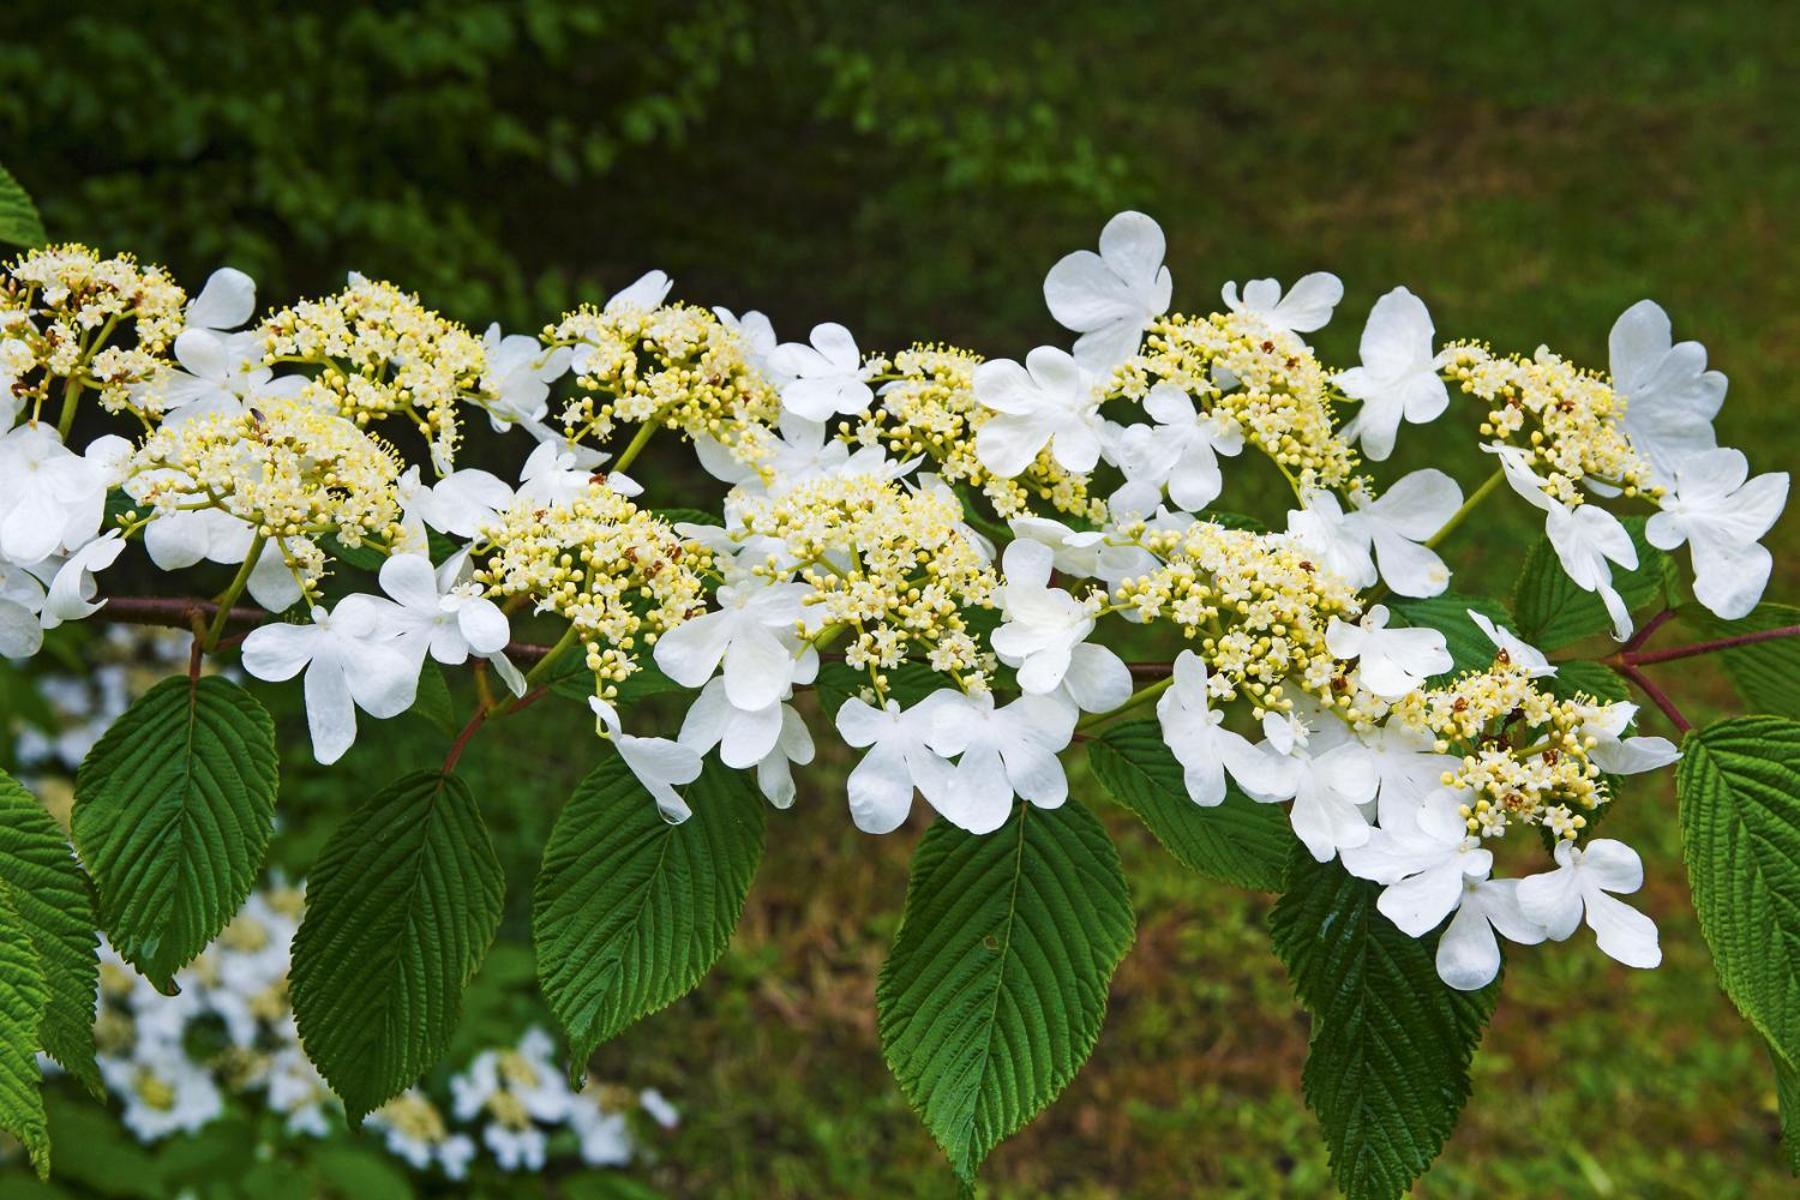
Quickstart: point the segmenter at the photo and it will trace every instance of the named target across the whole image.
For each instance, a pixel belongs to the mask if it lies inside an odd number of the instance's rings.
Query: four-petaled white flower
[[[813,421],[827,421],[835,415],[851,415],[867,411],[875,396],[868,381],[869,373],[851,332],[839,323],[822,323],[811,329],[810,344],[785,343],[777,347],[767,359],[774,369],[790,378],[780,391],[784,410]]]
[[[770,319],[760,311],[747,311],[740,316],[724,306],[715,306],[712,310],[723,326],[738,334],[746,362],[753,368],[763,373],[779,392],[791,379],[775,368],[770,360],[779,343]]]
[[[467,550],[456,552],[435,570],[427,556],[397,553],[384,562],[377,577],[383,590],[395,602],[396,610],[383,610],[385,618],[397,635],[399,647],[420,667],[428,656],[444,665],[461,665],[471,654],[494,661],[516,694],[522,692],[523,679],[504,660],[504,650],[511,637],[506,615],[471,582]]]
[[[1463,502],[1459,486],[1444,472],[1429,468],[1404,475],[1380,497],[1370,501],[1362,491],[1351,492],[1352,509],[1346,513],[1334,492],[1313,489],[1305,493],[1305,508],[1288,513],[1288,531],[1302,539],[1321,556],[1329,568],[1360,590],[1383,580],[1397,595],[1425,598],[1443,593],[1451,575],[1440,557],[1426,543],[1442,529]]]
[[[949,761],[930,747],[941,711],[954,693],[941,690],[907,710],[891,698],[879,709],[854,696],[846,700],[836,715],[836,727],[847,746],[868,749],[846,781],[852,820],[865,833],[886,834],[899,827],[908,816],[915,787],[937,811],[958,810],[953,791],[954,769]]]
[[[1320,711],[1315,704],[1297,704],[1289,714],[1269,713],[1263,720],[1265,739],[1260,748],[1272,758],[1278,787],[1244,787],[1251,798],[1263,802],[1293,801],[1289,813],[1290,825],[1316,861],[1327,862],[1343,849],[1359,847],[1369,841],[1371,826],[1365,808],[1375,800],[1380,781],[1372,755],[1337,717]]]
[[[1407,935],[1418,938],[1436,928],[1465,898],[1465,878],[1484,879],[1491,871],[1493,857],[1468,830],[1458,810],[1462,794],[1443,788],[1402,812],[1384,804],[1382,820],[1364,845],[1342,850],[1344,867],[1354,875],[1385,885],[1376,907]]]
[[[83,455],[66,447],[52,425],[27,423],[0,436],[0,556],[19,565],[29,565],[47,557],[79,548],[97,536],[104,517],[105,497],[121,453],[129,453],[129,444],[114,435],[97,439]]]
[[[809,764],[815,752],[811,736],[798,712],[782,699],[755,710],[739,708],[728,699],[724,678],[715,678],[706,683],[685,716],[676,739],[703,756],[717,746],[721,762],[734,769],[757,768],[759,785],[765,796],[779,809],[791,806],[795,792],[789,763]]]
[[[1275,757],[1253,745],[1246,737],[1221,726],[1225,714],[1210,707],[1206,662],[1192,651],[1184,649],[1173,663],[1172,684],[1158,700],[1156,709],[1164,741],[1182,767],[1187,794],[1197,804],[1206,808],[1220,804],[1227,794],[1227,771],[1247,792],[1265,794],[1280,791],[1290,770]]]
[[[1104,375],[1136,353],[1146,327],[1168,310],[1172,294],[1172,277],[1163,263],[1167,243],[1159,225],[1145,214],[1129,211],[1116,214],[1104,227],[1099,240],[1099,254],[1084,249],[1070,253],[1056,263],[1045,277],[1043,292],[1051,315],[1064,327],[1081,334],[1075,345],[1075,357],[1091,372]]]
[[[1361,365],[1339,373],[1335,380],[1345,395],[1362,402],[1362,407],[1343,432],[1352,442],[1360,440],[1365,456],[1380,462],[1390,457],[1401,422],[1428,423],[1443,413],[1448,405],[1448,389],[1438,374],[1439,363],[1433,349],[1435,332],[1431,317],[1423,302],[1406,288],[1399,286],[1379,299],[1372,309],[1360,341]]]
[[[1500,970],[1501,956],[1496,933],[1520,945],[1535,945],[1545,940],[1545,929],[1525,915],[1518,900],[1519,880],[1462,876],[1463,895],[1450,922],[1440,936],[1436,957],[1436,968],[1441,981],[1460,991],[1476,991],[1494,980]]]
[[[1085,642],[1096,622],[1089,606],[1062,589],[1049,586],[1054,553],[1046,544],[1020,539],[1008,545],[1003,558],[1004,582],[995,589],[994,600],[1005,621],[991,636],[991,646],[1004,664],[1018,668],[1018,683],[1025,693],[1044,695],[1063,689],[1082,711],[1105,712],[1122,705],[1132,692],[1129,670],[1113,650]]]
[[[1716,437],[1712,423],[1723,403],[1727,389],[1727,377],[1715,370],[1708,370],[1706,349],[1696,341],[1673,343],[1671,322],[1660,305],[1645,299],[1625,310],[1609,333],[1609,360],[1614,389],[1627,400],[1625,411],[1619,422],[1634,448],[1651,464],[1651,483],[1666,485],[1673,482],[1677,468],[1691,457],[1716,447]]]
[[[974,372],[975,399],[996,413],[976,433],[976,453],[982,464],[999,477],[1012,478],[1024,471],[1048,444],[1054,460],[1066,470],[1080,475],[1092,471],[1099,461],[1105,425],[1099,414],[1099,396],[1074,358],[1062,350],[1045,346],[1030,351],[1024,365],[1005,359],[985,361]]]
[[[997,707],[991,692],[968,697],[945,688],[929,741],[932,749],[944,757],[958,757],[949,788],[935,807],[948,821],[974,834],[985,834],[1001,827],[1010,815],[1015,796],[1043,808],[1057,808],[1067,799],[1068,783],[1059,754],[1072,742],[1077,710],[1059,697],[1026,694],[1006,705]]]
[[[764,709],[787,694],[799,673],[818,660],[815,652],[802,644],[798,631],[814,612],[804,603],[813,590],[805,584],[750,579],[718,588],[717,609],[681,623],[658,639],[653,652],[655,662],[671,679],[686,688],[702,687],[723,664],[726,695],[735,707],[752,711]]]
[[[487,368],[482,380],[490,422],[496,430],[504,431],[517,421],[541,422],[547,413],[550,385],[569,371],[573,352],[567,347],[547,348],[535,338],[527,335],[503,335],[499,323],[493,323],[483,337]]]
[[[1326,272],[1314,272],[1301,277],[1284,296],[1278,280],[1271,278],[1250,280],[1244,286],[1241,299],[1235,281],[1225,283],[1221,292],[1222,299],[1232,312],[1253,315],[1274,330],[1298,334],[1316,331],[1328,323],[1336,306],[1343,299],[1343,284],[1336,275]]]
[[[267,623],[251,631],[242,645],[242,665],[254,678],[282,683],[305,670],[304,697],[315,758],[324,765],[337,761],[356,740],[356,707],[379,719],[393,718],[411,707],[416,697],[419,666],[401,647],[390,610],[397,606],[376,597],[356,594],[341,601],[334,612],[315,606],[310,624]]]
[[[676,789],[698,779],[703,767],[701,756],[695,749],[671,739],[624,734],[618,712],[613,705],[596,695],[587,700],[596,717],[597,731],[614,745],[625,765],[653,799],[662,818],[670,824],[684,823],[693,813]]]
[[[1789,475],[1785,472],[1766,473],[1750,479],[1747,458],[1737,449],[1721,448],[1693,452],[1674,467],[1672,490],[1661,500],[1661,511],[1651,516],[1645,527],[1646,540],[1660,549],[1673,550],[1686,542],[1692,559],[1695,597],[1716,615],[1729,620],[1746,616],[1760,600],[1771,572],[1772,556],[1759,542],[1780,516],[1789,492]]]
[[[1572,935],[1585,916],[1602,952],[1626,965],[1646,969],[1654,967],[1662,960],[1654,921],[1611,895],[1637,892],[1643,881],[1642,862],[1635,850],[1613,839],[1595,839],[1582,848],[1565,839],[1558,842],[1553,853],[1558,869],[1521,879],[1517,895],[1521,910],[1528,919],[1543,926],[1552,940],[1561,941]]]
[[[1244,446],[1242,427],[1228,417],[1198,411],[1191,398],[1182,389],[1169,383],[1152,386],[1142,405],[1155,424],[1131,426],[1121,431],[1115,442],[1113,455],[1127,478],[1127,484],[1114,493],[1109,502],[1114,513],[1144,515],[1154,513],[1162,502],[1164,487],[1175,508],[1196,513],[1217,498],[1224,486],[1217,455],[1237,456]]]
[[[1611,562],[1632,571],[1638,567],[1638,553],[1628,531],[1613,514],[1592,504],[1567,505],[1546,492],[1547,483],[1531,466],[1531,452],[1521,447],[1493,444],[1482,447],[1499,458],[1506,480],[1514,492],[1546,513],[1545,532],[1565,573],[1580,588],[1597,593],[1613,622],[1615,639],[1624,641],[1633,629],[1628,605],[1612,583]]]
[[[1384,605],[1375,605],[1355,624],[1333,617],[1327,630],[1326,645],[1335,658],[1358,661],[1358,680],[1368,691],[1383,699],[1396,700],[1419,688],[1429,677],[1449,671],[1454,665],[1443,632],[1427,628],[1387,628],[1391,614]]]

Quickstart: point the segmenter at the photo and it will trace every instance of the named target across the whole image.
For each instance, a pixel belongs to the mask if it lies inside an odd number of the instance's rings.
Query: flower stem
[[[1427,548],[1434,548],[1447,538],[1504,480],[1504,470],[1497,468],[1465,501],[1450,517],[1444,525],[1424,543]]]
[[[1800,624],[1763,630],[1654,651],[1621,651],[1616,657],[1618,664],[1632,667],[1678,660],[1763,642],[1800,636]]]
[[[215,648],[230,617],[232,607],[247,585],[265,546],[266,539],[260,532],[253,538],[246,555],[235,577],[217,599],[217,610],[207,631],[203,648],[209,652]]]
[[[1116,709],[1103,713],[1092,713],[1083,718],[1076,726],[1077,732],[1084,733],[1100,723],[1126,714],[1153,700],[1170,687],[1174,681],[1172,674],[1136,690],[1126,702]]]
[[[1613,662],[1613,669],[1643,691],[1656,705],[1677,729],[1684,734],[1693,727],[1672,700],[1656,683],[1634,665],[1624,662]]]
[[[658,428],[654,416],[643,423],[616,462],[612,465],[611,471],[622,472],[633,463]]]
[[[571,624],[561,637],[539,660],[526,674],[525,681],[528,688],[539,684],[560,659],[581,640],[577,628]],[[514,708],[520,707],[515,703]]]

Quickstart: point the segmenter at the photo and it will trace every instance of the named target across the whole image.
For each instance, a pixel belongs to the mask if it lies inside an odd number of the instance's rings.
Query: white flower
[[[1445,411],[1449,398],[1433,349],[1435,331],[1429,312],[1419,298],[1401,286],[1381,297],[1371,311],[1361,339],[1361,366],[1341,372],[1335,380],[1344,394],[1363,403],[1361,409],[1343,432],[1353,442],[1360,439],[1365,456],[1374,461],[1383,461],[1390,456],[1401,422],[1429,423]]]
[[[1724,448],[1693,452],[1674,466],[1672,491],[1661,500],[1661,511],[1651,516],[1644,531],[1647,540],[1659,549],[1670,550],[1688,544],[1694,572],[1694,594],[1710,610],[1726,620],[1744,617],[1756,606],[1767,584],[1773,562],[1769,551],[1757,543],[1781,515],[1789,491],[1789,475],[1785,472],[1763,474],[1751,479],[1746,457],[1736,449]]]
[[[810,764],[816,750],[805,722],[791,705],[780,699],[759,710],[747,711],[731,705],[723,678],[708,681],[684,718],[677,740],[703,756],[717,746],[723,764],[738,769],[756,766],[760,791],[775,807],[784,809],[793,805],[795,787],[790,768],[791,763]]]
[[[848,777],[847,789],[852,818],[857,827],[866,833],[885,834],[899,827],[908,816],[915,786],[938,811],[957,808],[950,793],[954,773],[950,763],[930,747],[939,712],[951,695],[961,699],[959,694],[941,690],[905,711],[891,698],[879,709],[854,696],[845,701],[836,715],[836,728],[848,746],[869,749]]]
[[[1360,490],[1351,493],[1353,509],[1346,514],[1334,492],[1307,490],[1304,509],[1289,512],[1288,532],[1303,539],[1324,561],[1328,568],[1359,589],[1373,586],[1379,578],[1400,596],[1427,597],[1442,594],[1451,577],[1441,558],[1426,544],[1447,522],[1462,503],[1461,491],[1451,477],[1435,469],[1423,469],[1404,476],[1379,498],[1370,502]]]
[[[1050,312],[1061,325],[1082,335],[1075,344],[1075,355],[1089,371],[1103,375],[1136,353],[1146,327],[1169,308],[1173,281],[1163,262],[1167,244],[1159,224],[1142,213],[1127,210],[1112,217],[1099,236],[1099,254],[1085,250],[1071,252],[1054,265],[1045,278],[1043,291]]]
[[[486,1050],[476,1055],[465,1072],[450,1079],[453,1116],[464,1122],[477,1117],[497,1094],[505,1092],[530,1119],[547,1123],[561,1122],[570,1112],[574,1098],[554,1060],[556,1043],[543,1029],[534,1026],[527,1030],[514,1050]]]
[[[416,520],[440,532],[464,539],[475,538],[483,525],[496,519],[499,512],[515,499],[514,489],[499,478],[484,470],[473,468],[458,470],[428,486],[421,483],[418,466],[411,466],[400,481],[398,488],[408,521]],[[555,472],[555,449],[540,445],[528,461],[527,470],[539,475]],[[544,485],[547,490],[555,488],[561,480]],[[591,475],[580,472],[583,482],[591,480]]]
[[[1005,621],[992,634],[991,645],[1003,663],[1017,668],[1019,686],[1027,693],[1044,695],[1065,687],[1071,699],[1084,711],[1105,712],[1122,705],[1132,692],[1129,670],[1111,649],[1086,643],[1096,621],[1089,607],[1064,590],[1049,585],[1054,552],[1042,543],[1020,539],[1009,544],[1003,556],[1004,582],[994,591],[994,601]]]
[[[1058,808],[1068,797],[1068,781],[1058,754],[1072,742],[1077,710],[1057,697],[1027,694],[1000,708],[990,692],[968,697],[948,691],[939,694],[947,697],[930,740],[932,748],[945,757],[960,755],[948,791],[937,808],[947,820],[972,833],[985,834],[1001,827],[1010,815],[1015,796],[1043,808]]]
[[[462,1180],[476,1151],[473,1141],[462,1133],[447,1133],[442,1117],[428,1099],[415,1088],[411,1088],[367,1116],[367,1124],[384,1133],[387,1150],[421,1171],[428,1169],[435,1160],[451,1180]]]
[[[712,310],[723,326],[737,334],[742,345],[745,359],[751,367],[761,372],[778,391],[791,380],[773,367],[770,360],[778,345],[778,340],[769,317],[758,311],[747,311],[740,317],[731,310],[722,306],[715,306]]]
[[[1609,704],[1585,705],[1578,710],[1583,719],[1576,735],[1584,739],[1593,738],[1594,742],[1588,753],[1589,759],[1603,771],[1618,775],[1636,774],[1658,769],[1680,759],[1681,751],[1665,738],[1650,736],[1620,737],[1635,719],[1639,706],[1626,702],[1614,702]]]
[[[397,632],[397,645],[415,664],[422,665],[427,655],[444,665],[461,665],[472,653],[485,659],[501,655],[510,640],[509,623],[501,608],[480,594],[480,587],[468,579],[468,550],[454,554],[435,570],[427,557],[415,554],[396,554],[384,561],[378,577],[381,588],[395,602],[396,610],[383,610],[386,625]]]
[[[1054,347],[1040,347],[1030,352],[1024,365],[1005,359],[985,361],[974,371],[973,384],[977,401],[998,413],[981,426],[976,437],[976,453],[983,465],[1000,477],[1017,477],[1048,444],[1056,462],[1071,473],[1086,474],[1099,462],[1104,424],[1099,415],[1099,397],[1074,358]]]
[[[1443,774],[1460,766],[1459,756],[1435,753],[1435,738],[1429,731],[1409,726],[1398,720],[1391,720],[1381,727],[1358,735],[1367,752],[1377,778],[1376,797],[1381,824],[1388,824],[1390,814],[1398,814],[1402,822],[1411,818],[1414,809],[1440,788]]]
[[[1495,932],[1518,944],[1533,945],[1542,942],[1546,935],[1543,927],[1525,916],[1518,899],[1519,880],[1482,878],[1466,874],[1461,878],[1462,894],[1452,919],[1439,938],[1435,967],[1441,980],[1452,988],[1469,992],[1485,986],[1497,976],[1502,961]]]
[[[805,602],[812,590],[808,585],[751,579],[718,588],[717,609],[681,623],[658,638],[653,653],[655,662],[673,681],[687,688],[700,688],[723,665],[726,693],[733,707],[760,711],[787,694],[804,659],[817,656],[801,643],[797,631],[813,612]]]
[[[1429,677],[1449,671],[1454,665],[1444,634],[1432,628],[1386,628],[1391,613],[1384,605],[1375,605],[1354,625],[1333,616],[1326,634],[1327,647],[1338,660],[1358,660],[1358,677],[1363,687],[1382,699],[1395,700],[1420,687]]]
[[[1158,560],[1140,546],[1114,543],[1105,530],[1079,531],[1048,517],[1024,516],[1012,518],[1009,525],[1016,539],[1038,542],[1051,548],[1054,570],[1075,578],[1096,578],[1107,584],[1109,591],[1125,578],[1146,574],[1158,566]],[[1148,523],[1150,529],[1183,528],[1193,520],[1185,514],[1176,514],[1178,522],[1166,514]]]
[[[1300,277],[1284,297],[1279,282],[1272,278],[1251,280],[1246,283],[1240,300],[1236,282],[1227,282],[1222,289],[1222,298],[1230,311],[1256,316],[1274,330],[1299,334],[1316,331],[1328,323],[1335,307],[1343,299],[1343,285],[1336,275],[1326,272],[1316,272]]]
[[[1165,483],[1171,503],[1183,511],[1199,512],[1219,496],[1223,482],[1217,455],[1237,456],[1244,445],[1241,426],[1229,418],[1199,411],[1185,391],[1171,384],[1158,384],[1144,397],[1143,408],[1156,424],[1132,426],[1123,430],[1115,446],[1115,456],[1129,483],[1114,494],[1109,502],[1116,513],[1149,514],[1159,506]]]
[[[1492,853],[1481,847],[1479,839],[1470,835],[1458,810],[1462,794],[1441,788],[1421,802],[1398,812],[1384,805],[1381,825],[1373,830],[1365,845],[1342,850],[1343,864],[1352,874],[1386,885],[1377,902],[1377,908],[1408,936],[1419,938],[1438,926],[1465,899],[1464,878],[1485,879],[1492,867]]]
[[[568,503],[586,495],[596,480],[596,467],[609,456],[590,453],[585,456],[559,439],[541,442],[528,457],[522,468],[516,498],[544,505]],[[642,487],[623,474],[612,472],[604,476],[604,485],[619,495],[630,497],[641,493]]]
[[[1205,661],[1192,651],[1184,649],[1173,663],[1172,685],[1158,700],[1156,709],[1164,741],[1184,770],[1184,782],[1189,796],[1198,806],[1214,807],[1225,799],[1227,771],[1246,791],[1265,794],[1282,789],[1286,766],[1251,744],[1246,737],[1222,727],[1223,713],[1210,708]]]
[[[703,766],[700,754],[690,747],[670,739],[624,735],[616,708],[598,696],[589,696],[588,702],[597,719],[597,729],[614,744],[625,764],[654,800],[663,819],[672,824],[682,823],[691,816],[691,809],[675,790],[676,785],[686,785],[699,777]]]
[[[341,600],[335,612],[316,606],[310,625],[271,623],[252,630],[242,645],[242,662],[247,673],[269,682],[284,682],[305,670],[304,695],[315,758],[324,765],[337,761],[356,739],[356,707],[379,719],[393,718],[411,707],[416,697],[418,666],[399,646],[388,611],[397,606],[376,597],[357,595]]]
[[[1602,951],[1623,964],[1648,970],[1662,961],[1656,929],[1652,920],[1609,894],[1637,892],[1643,881],[1642,861],[1633,849],[1613,839],[1595,839],[1582,848],[1567,840],[1558,841],[1554,851],[1557,870],[1521,879],[1518,892],[1519,907],[1528,919],[1543,926],[1552,940],[1561,941],[1571,936],[1585,915]]]
[[[83,456],[66,447],[50,424],[25,424],[0,436],[0,557],[22,566],[86,544],[97,534],[104,517],[105,496],[109,483],[109,461],[120,439],[113,437],[98,439]]]
[[[810,420],[825,421],[838,414],[849,415],[867,412],[875,396],[868,382],[868,372],[851,332],[839,323],[822,323],[811,329],[810,346],[797,343],[782,343],[769,357],[770,366],[791,379],[781,390],[783,409]]]
[[[42,646],[43,629],[38,616],[45,599],[44,584],[26,569],[0,560],[0,659],[26,658],[35,655]]]
[[[1467,614],[1475,625],[1483,631],[1499,650],[1505,653],[1509,662],[1525,668],[1530,678],[1539,678],[1556,675],[1556,667],[1549,663],[1543,652],[1525,642],[1506,627],[1497,625],[1475,609],[1467,609]]]
[[[630,1163],[634,1148],[625,1114],[604,1110],[598,1103],[588,1102],[577,1107],[571,1115],[569,1123],[577,1134],[581,1161],[591,1166],[620,1166]]]
[[[255,527],[221,509],[188,510],[155,514],[145,528],[144,545],[150,559],[161,569],[170,571],[186,568],[203,560],[226,565],[242,564],[255,540]],[[271,612],[283,612],[301,598],[301,589],[282,552],[281,539],[266,540],[248,582],[248,592],[257,603]]]
[[[483,341],[488,365],[482,381],[491,423],[496,430],[505,431],[517,420],[541,421],[547,412],[550,385],[568,371],[572,356],[570,348],[546,348],[536,338],[526,335],[503,336],[499,323],[493,323],[486,332]]]
[[[1273,787],[1244,786],[1251,798],[1263,802],[1294,800],[1288,816],[1295,833],[1317,861],[1328,862],[1341,850],[1366,845],[1371,829],[1364,807],[1374,800],[1380,782],[1371,753],[1353,737],[1344,721],[1310,704],[1297,703],[1292,714],[1270,714],[1264,718],[1265,742],[1260,746],[1273,762]]]
[[[642,1089],[639,1095],[639,1102],[642,1109],[662,1129],[672,1129],[678,1126],[680,1120],[678,1110],[661,1092],[653,1088]]]
[[[121,531],[115,530],[78,549],[59,565],[49,585],[39,620],[45,629],[54,628],[66,621],[83,619],[99,611],[105,602],[93,602],[98,588],[93,574],[112,565],[123,551],[125,544]]]
[[[672,279],[662,270],[649,270],[632,283],[611,296],[606,303],[603,311],[608,314],[616,314],[628,308],[634,308],[647,312],[655,309],[663,303],[672,287]]]
[[[255,308],[256,285],[252,277],[237,268],[226,267],[215,270],[209,277],[201,292],[190,301],[185,312],[186,325],[190,329],[224,332],[241,328],[250,320]]]
[[[153,1142],[177,1133],[194,1133],[222,1114],[224,1101],[208,1070],[189,1059],[180,1046],[139,1043],[130,1058],[98,1057],[97,1063],[105,1083],[124,1103],[123,1123],[141,1142]]]
[[[1706,349],[1696,341],[1673,343],[1671,322],[1662,307],[1646,299],[1625,310],[1609,333],[1609,357],[1614,389],[1628,402],[1619,423],[1638,452],[1652,465],[1651,482],[1667,485],[1683,461],[1717,446],[1712,423],[1723,403],[1728,386],[1724,374],[1706,368]]]
[[[1638,565],[1637,549],[1625,527],[1614,515],[1591,503],[1570,507],[1543,491],[1546,481],[1530,467],[1530,452],[1520,447],[1491,444],[1482,448],[1498,456],[1508,483],[1516,493],[1546,513],[1545,531],[1565,573],[1578,587],[1598,594],[1614,624],[1615,638],[1623,641],[1633,630],[1628,606],[1613,584],[1609,561],[1634,571]]]
[[[192,327],[176,337],[172,353],[182,369],[170,371],[156,384],[142,385],[141,391],[156,390],[169,425],[213,413],[240,414],[252,399],[263,396],[295,396],[305,387],[306,379],[298,374],[276,379],[271,368],[263,364],[261,340],[252,332],[228,334]]]

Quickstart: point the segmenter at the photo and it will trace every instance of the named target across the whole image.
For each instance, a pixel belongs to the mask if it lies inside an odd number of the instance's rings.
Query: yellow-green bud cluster
[[[424,307],[417,297],[385,282],[358,278],[337,295],[300,303],[270,316],[259,328],[267,362],[317,366],[304,394],[314,403],[333,410],[363,426],[397,415],[411,421],[427,440],[433,464],[440,473],[451,470],[461,436],[458,402],[475,397],[487,368],[484,344],[469,329]]]

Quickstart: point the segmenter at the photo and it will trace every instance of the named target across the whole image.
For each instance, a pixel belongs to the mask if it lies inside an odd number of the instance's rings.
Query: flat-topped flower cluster
[[[1287,809],[1309,853],[1382,885],[1380,910],[1414,936],[1440,928],[1438,971],[1455,988],[1483,987],[1499,970],[1499,943],[1566,939],[1585,918],[1611,956],[1644,967],[1660,959],[1654,925],[1615,897],[1641,885],[1637,855],[1591,830],[1622,776],[1666,766],[1680,755],[1666,739],[1635,734],[1636,706],[1563,685],[1545,655],[1479,610],[1466,615],[1492,653],[1456,659],[1442,630],[1408,620],[1398,601],[1444,596],[1453,576],[1438,548],[1489,494],[1511,494],[1536,509],[1562,572],[1602,602],[1621,641],[1634,619],[1614,573],[1639,566],[1630,512],[1651,547],[1690,550],[1695,597],[1721,619],[1748,614],[1771,574],[1762,539],[1786,504],[1787,475],[1758,475],[1713,433],[1726,381],[1651,301],[1632,306],[1612,328],[1608,369],[1583,368],[1548,350],[1507,356],[1471,340],[1440,344],[1427,305],[1404,287],[1382,296],[1367,317],[1357,366],[1328,367],[1305,340],[1331,320],[1344,291],[1332,274],[1224,285],[1220,312],[1176,315],[1161,228],[1126,212],[1048,272],[1043,294],[1075,343],[996,360],[934,341],[872,354],[836,323],[784,344],[764,316],[672,302],[660,271],[531,335],[471,332],[392,285],[352,276],[344,291],[255,320],[252,281],[222,269],[191,302],[163,272],[73,246],[30,252],[10,266],[0,297],[0,654],[32,655],[48,627],[102,612],[98,576],[138,540],[157,568],[236,567],[222,607],[247,595],[270,614],[242,640],[244,670],[268,681],[304,676],[315,753],[331,762],[354,741],[358,712],[384,719],[411,707],[426,659],[477,672],[484,719],[513,713],[554,681],[588,677],[596,723],[670,820],[683,820],[704,755],[749,770],[774,805],[788,805],[825,719],[859,756],[846,785],[852,820],[871,833],[898,828],[917,797],[974,834],[997,830],[1020,802],[1054,808],[1069,795],[1061,754],[1106,719],[1151,702],[1193,804],[1215,807],[1233,792]],[[1398,440],[1436,422],[1495,456],[1494,477],[1470,492],[1438,468],[1383,477]],[[659,432],[718,481],[718,503],[650,493],[627,473]],[[648,672],[694,694],[675,738],[632,733],[631,680]],[[1283,526],[1273,529],[1221,506],[1229,476],[1261,472],[1293,495]],[[516,480],[461,464],[471,409],[518,447]],[[1164,639],[1166,662],[1126,664],[1105,631]],[[840,674],[834,713],[796,701],[827,667]],[[74,444],[87,392],[116,429]],[[1515,862],[1549,854],[1548,868],[1501,876],[1497,853]],[[527,620],[553,629],[539,644],[516,640]],[[221,623],[195,636],[216,652]]]

